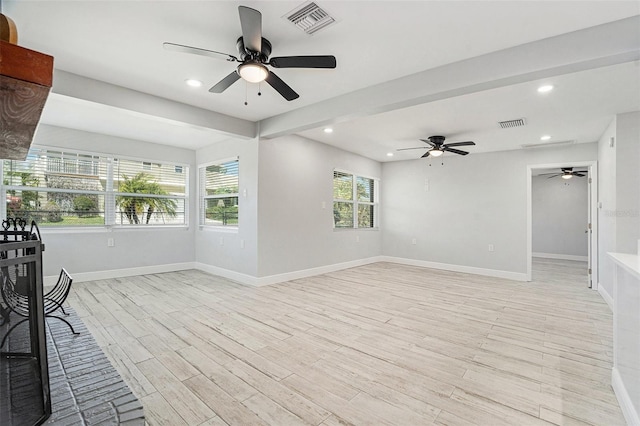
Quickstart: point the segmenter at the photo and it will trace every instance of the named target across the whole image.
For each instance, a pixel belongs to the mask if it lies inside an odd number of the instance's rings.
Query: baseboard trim
[[[598,283],[597,287],[597,291],[601,296],[607,304],[612,312],[614,311],[614,305],[612,296],[608,293],[602,284]]]
[[[100,271],[77,273],[70,272],[75,282],[82,282],[158,273],[172,272],[191,269],[195,269],[225,278],[248,286],[259,287],[328,273],[378,262],[389,262],[414,266],[502,278],[520,281],[526,281],[526,274],[513,272],[449,264],[387,256],[375,256],[367,258],[284,273],[271,275],[263,277],[258,277],[219,267],[199,262],[190,262]],[[44,286],[53,286],[57,281],[58,275],[44,277]]]
[[[550,259],[566,260],[573,261],[577,261],[588,262],[588,256],[569,255],[563,254],[541,253],[536,252],[532,253],[533,258],[534,257]]]
[[[117,278],[141,275],[161,273],[192,269],[195,269],[195,262],[180,263],[157,265],[101,271],[75,273],[69,270],[74,282],[82,282],[99,280]],[[54,286],[58,279],[59,274],[52,276],[44,276],[44,286]]]
[[[225,278],[246,285],[250,286],[255,287],[259,286],[257,278],[253,276],[235,271],[211,265],[199,262],[195,262],[194,268],[201,271]]]
[[[381,256],[380,261],[383,261],[421,267],[444,270],[492,277],[501,278],[519,281],[527,281],[527,277],[526,273],[519,273],[515,272],[482,268],[467,266],[434,262],[387,256]]]
[[[624,384],[617,368],[613,366],[612,371],[612,375],[611,384],[625,419],[628,425],[640,425],[640,415],[636,410]]]
[[[346,269],[365,265],[375,263],[381,261],[381,257],[379,256],[334,264],[290,272],[281,274],[277,274],[258,278],[257,286],[263,286],[268,285],[319,275]]]

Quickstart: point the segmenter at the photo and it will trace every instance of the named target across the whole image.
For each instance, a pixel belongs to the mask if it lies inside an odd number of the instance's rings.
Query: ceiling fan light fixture
[[[263,81],[267,78],[269,72],[267,68],[263,65],[257,62],[251,61],[242,64],[238,66],[238,74],[246,81],[252,83],[259,83]]]
[[[437,157],[442,156],[444,152],[442,150],[435,148],[429,151],[430,156]]]
[[[561,176],[561,177],[566,180],[571,179],[573,175],[569,173],[566,173]]]

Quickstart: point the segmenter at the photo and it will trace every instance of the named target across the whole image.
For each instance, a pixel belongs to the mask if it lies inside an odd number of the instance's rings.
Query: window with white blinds
[[[200,224],[205,226],[238,227],[239,197],[239,159],[234,159],[221,161],[199,167],[200,191]]]
[[[377,211],[378,207],[377,192],[377,181],[372,178],[357,176],[351,173],[335,170],[333,171],[333,204],[334,228],[373,228],[377,227]]]
[[[2,176],[1,195],[6,201],[2,206],[2,217],[20,217],[37,222],[39,226],[162,225],[186,225],[186,211],[188,192],[188,167],[183,165],[152,163],[92,153],[85,153],[33,147],[24,161],[12,160],[3,160],[1,171]],[[146,168],[151,163],[151,169]]]
[[[118,158],[113,160],[113,188],[115,196],[115,223],[119,225],[173,225],[186,224],[187,175],[181,168],[178,172],[175,164],[141,161]]]

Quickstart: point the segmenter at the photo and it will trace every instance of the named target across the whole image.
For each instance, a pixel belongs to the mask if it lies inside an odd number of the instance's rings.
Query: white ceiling
[[[17,22],[20,45],[53,55],[57,69],[249,121],[295,117],[296,112],[317,108],[336,99],[420,72],[478,56],[640,14],[640,2],[632,1],[316,1],[339,22],[309,37],[281,17],[303,2],[279,1],[9,1],[3,1],[3,12]],[[289,126],[292,132],[382,161],[416,158],[421,151],[405,151],[390,158],[385,153],[400,148],[420,145],[416,139],[442,133],[450,140],[473,140],[479,145],[468,150],[477,152],[519,148],[521,144],[538,142],[541,134],[551,134],[554,141],[573,140],[579,143],[596,141],[614,114],[640,109],[640,72],[636,61],[621,64],[512,84],[397,109],[387,108],[375,115],[345,112],[331,119],[335,132],[328,136],[318,128]],[[300,94],[300,99],[288,103],[269,87],[262,87],[262,96],[257,97],[257,87],[239,81],[222,94],[210,94],[207,89],[234,69],[232,62],[166,51],[161,44],[167,41],[235,54],[235,41],[240,34],[237,6],[241,4],[263,12],[263,36],[273,43],[273,56],[320,54],[336,55],[338,66],[336,70],[279,69],[276,73]],[[52,124],[195,149],[228,137],[227,133],[188,124],[180,120],[131,112],[126,108],[113,108],[53,94],[45,110],[42,121]],[[499,130],[496,121],[524,117],[529,125],[517,129]],[[557,89],[541,98],[534,90],[543,80],[552,82]],[[206,84],[198,90],[185,86],[184,79],[198,78]],[[501,64],[495,63],[497,75]]]

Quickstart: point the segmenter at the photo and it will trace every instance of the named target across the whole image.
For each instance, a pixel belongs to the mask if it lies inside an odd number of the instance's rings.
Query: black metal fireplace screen
[[[0,425],[6,426],[39,425],[45,422],[51,414],[51,408],[44,315],[43,290],[42,253],[44,249],[36,223],[32,222],[28,231],[26,221],[18,218],[10,218],[3,221],[0,233],[0,283],[2,291],[2,300],[0,304],[0,336],[2,343],[0,350]]]

